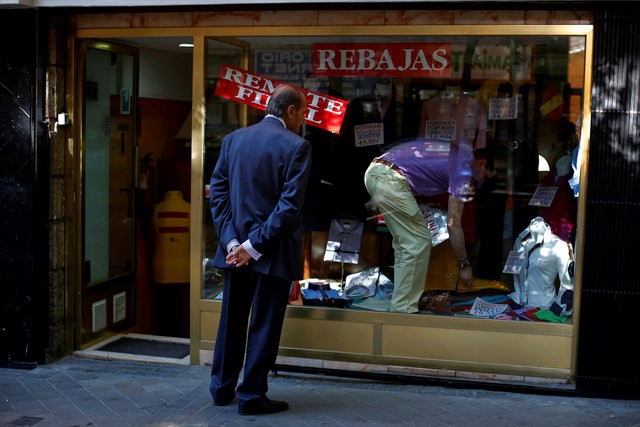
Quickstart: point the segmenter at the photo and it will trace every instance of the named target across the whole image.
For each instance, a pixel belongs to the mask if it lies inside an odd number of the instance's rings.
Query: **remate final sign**
[[[432,77],[448,77],[451,73],[451,43],[442,43],[313,43],[313,71],[315,76],[365,76],[369,77],[382,76],[388,77],[399,76]]]
[[[265,111],[268,100],[275,89],[281,82],[229,65],[223,65],[215,91],[215,95]],[[306,123],[329,131],[333,133],[339,133],[346,110],[348,102],[325,94],[300,88],[306,95],[309,110],[306,119]]]

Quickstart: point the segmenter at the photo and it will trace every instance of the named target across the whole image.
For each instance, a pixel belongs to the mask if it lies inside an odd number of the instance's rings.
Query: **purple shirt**
[[[427,140],[413,140],[398,145],[381,155],[380,158],[389,161],[399,168],[405,176],[414,195],[419,196],[432,196],[447,193],[467,201],[473,194],[471,180],[471,165],[474,158],[472,148],[465,140],[456,145],[450,142]]]

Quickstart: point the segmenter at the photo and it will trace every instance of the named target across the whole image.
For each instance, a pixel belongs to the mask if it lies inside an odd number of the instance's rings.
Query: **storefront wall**
[[[580,307],[576,300],[571,324],[536,323],[424,315],[418,315],[312,307],[289,307],[278,361],[280,365],[356,371],[386,372],[514,381],[544,381],[571,383],[574,375]],[[391,37],[481,34],[485,36],[576,36],[585,39],[584,113],[581,144],[585,153],[588,147],[589,100],[592,18],[589,12],[532,10],[506,11],[381,11],[377,10],[351,11],[326,11],[201,12],[84,14],[74,16],[77,38],[141,37],[190,35],[194,37],[194,50],[191,194],[203,194],[208,179],[204,153],[207,82],[206,48],[208,36],[222,41],[226,37],[355,36],[387,34]],[[193,197],[192,202],[190,329],[192,363],[210,363],[220,309],[220,302],[203,298],[203,250],[206,246],[203,228],[208,210],[205,198]],[[578,242],[576,263],[575,292],[580,295],[582,250]]]
[[[40,267],[48,262],[47,239],[47,219],[41,215],[48,212],[48,159],[50,147],[47,143],[42,101],[36,94],[34,88],[43,75],[37,67],[43,54],[37,29],[37,14],[30,10],[21,10],[10,13],[0,12],[0,34],[6,39],[15,37],[15,42],[5,49],[0,70],[0,85],[2,89],[0,96],[2,130],[0,136],[0,220],[0,335],[0,363],[7,363],[11,366],[31,367],[43,359],[47,336],[48,319],[47,314],[47,271]],[[19,27],[30,30],[20,32]]]
[[[582,319],[579,326],[580,337],[577,350],[576,381],[578,390],[610,395],[640,396],[640,367],[633,353],[627,350],[627,334],[637,329],[637,322],[633,314],[640,301],[640,283],[635,272],[640,253],[640,248],[636,243],[640,237],[640,227],[635,226],[640,210],[639,195],[640,175],[638,157],[640,130],[636,124],[640,100],[638,95],[639,35],[635,30],[640,13],[637,8],[625,7],[601,8],[595,16],[591,135],[589,162],[589,182],[585,213],[585,221],[584,258],[581,304]]]

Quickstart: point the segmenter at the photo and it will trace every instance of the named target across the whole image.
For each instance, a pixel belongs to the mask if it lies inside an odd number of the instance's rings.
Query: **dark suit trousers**
[[[225,270],[222,309],[214,351],[210,390],[215,402],[229,400],[236,391],[240,402],[263,398],[267,392],[268,386],[267,381],[268,375],[276,360],[284,317],[290,292],[291,282],[282,278],[256,273],[245,267],[236,269]],[[236,390],[246,351],[243,380]]]

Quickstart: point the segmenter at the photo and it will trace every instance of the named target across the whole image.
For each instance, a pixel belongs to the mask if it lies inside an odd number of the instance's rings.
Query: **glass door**
[[[79,208],[80,224],[79,249],[81,270],[79,274],[81,326],[80,342],[85,343],[98,335],[130,326],[133,322],[133,306],[135,273],[134,240],[134,212],[136,149],[136,122],[138,55],[135,49],[97,41],[85,41],[81,48],[80,81],[82,90],[81,125],[79,150],[81,166],[79,174],[82,184]]]

